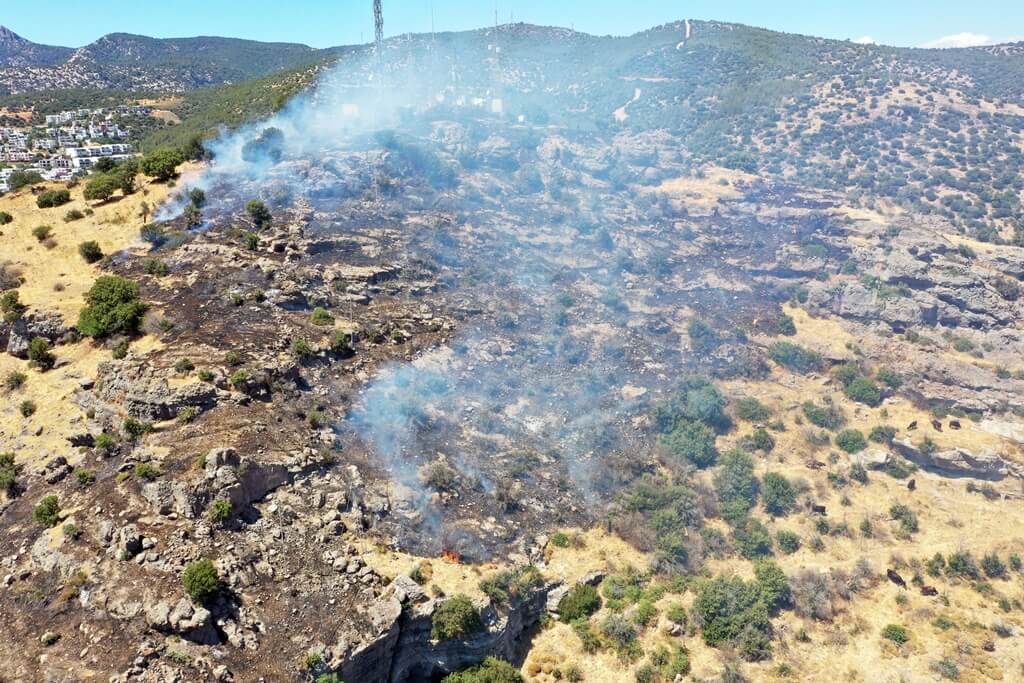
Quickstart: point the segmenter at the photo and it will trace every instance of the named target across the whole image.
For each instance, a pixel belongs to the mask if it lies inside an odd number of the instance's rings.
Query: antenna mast
[[[383,54],[383,23],[382,4],[381,0],[374,0],[373,7],[374,11],[375,33],[375,47],[378,61],[378,65],[382,62]]]

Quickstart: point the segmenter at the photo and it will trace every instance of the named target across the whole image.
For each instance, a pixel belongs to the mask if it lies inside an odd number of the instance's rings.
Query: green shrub
[[[79,315],[78,328],[82,334],[97,338],[119,333],[126,334],[136,334],[147,307],[140,299],[138,287],[135,283],[117,276],[102,276],[96,280],[92,287],[86,295],[86,305]]]
[[[716,331],[706,323],[697,319],[693,319],[688,325],[688,336],[690,340],[690,347],[695,353],[702,354],[707,353],[715,349],[721,343]]]
[[[684,627],[688,622],[687,612],[684,606],[678,603],[674,603],[667,608],[665,614],[667,619],[673,623]]]
[[[848,398],[854,401],[874,407],[881,403],[881,391],[875,383],[864,377],[857,377],[846,387],[845,392]]]
[[[461,594],[457,594],[447,599],[436,608],[432,620],[431,637],[435,640],[449,640],[455,638],[463,638],[473,634],[482,629],[483,625],[477,610],[468,596]]]
[[[229,382],[234,388],[239,389],[244,388],[251,378],[249,373],[245,368],[240,368],[232,373],[229,378]]]
[[[224,363],[229,366],[239,366],[242,362],[242,358],[240,354],[236,351],[229,351],[225,353],[224,359]]]
[[[786,554],[791,554],[797,552],[801,545],[799,535],[791,531],[784,530],[780,530],[776,537],[777,543],[781,551]]]
[[[517,601],[528,596],[530,592],[543,583],[543,578],[539,570],[530,564],[510,570],[501,571],[481,581],[480,588],[495,606],[505,605],[512,601]]]
[[[84,218],[86,214],[80,210],[76,209],[69,209],[65,214],[63,218],[65,223],[69,223],[80,220]]]
[[[0,226],[10,224],[14,220],[12,215],[9,213],[4,211],[0,211]]]
[[[17,489],[17,477],[19,469],[15,462],[15,457],[13,453],[0,453],[0,491],[5,491],[9,494],[13,494]]]
[[[255,232],[246,232],[242,238],[243,243],[246,249],[250,251],[256,251],[259,247],[260,238]]]
[[[789,581],[780,566],[772,560],[761,559],[754,562],[755,580],[760,591],[762,600],[771,612],[790,604],[792,596]]]
[[[298,360],[303,361],[308,360],[313,354],[313,350],[309,343],[305,339],[297,338],[292,341],[291,346],[291,352]]]
[[[834,430],[840,428],[845,422],[845,418],[837,407],[830,405],[821,406],[807,400],[802,406],[802,410],[805,417],[814,425],[824,429]]]
[[[57,189],[44,192],[37,197],[36,201],[38,208],[51,208],[60,206],[67,203],[71,200],[70,192],[65,189]]]
[[[132,417],[127,417],[123,423],[122,429],[129,441],[135,442],[152,431],[152,424],[142,422]]]
[[[893,642],[901,646],[909,642],[910,636],[909,632],[904,626],[893,624],[889,624],[883,628],[881,633],[882,637]]]
[[[104,255],[100,246],[97,241],[91,240],[80,243],[78,247],[78,251],[83,260],[90,264],[95,263],[102,259]]]
[[[153,258],[145,260],[143,267],[146,274],[153,276],[163,276],[168,274],[169,270],[168,266],[162,261],[158,259]]]
[[[24,418],[28,418],[35,414],[37,407],[33,401],[29,400],[24,400],[19,405],[19,412]]]
[[[148,481],[153,481],[161,476],[162,476],[162,471],[156,466],[151,463],[145,462],[139,462],[134,467],[134,473],[136,478]]]
[[[116,441],[112,435],[106,433],[102,433],[94,439],[94,448],[99,451],[106,452],[113,450],[116,445]]]
[[[748,559],[754,559],[772,554],[772,541],[769,532],[761,522],[755,519],[748,518],[742,522],[736,525],[733,530],[733,542],[742,556]]]
[[[722,466],[714,478],[714,484],[719,500],[724,504],[740,502],[745,510],[751,509],[756,503],[759,488],[757,479],[754,474],[754,462],[749,454],[739,449],[733,449],[724,455],[721,462]]]
[[[602,603],[596,587],[585,584],[576,584],[559,602],[557,610],[560,620],[568,624],[576,619],[588,617],[600,609]]]
[[[248,202],[245,208],[256,230],[260,231],[270,226],[272,219],[271,213],[264,202],[255,199]]]
[[[139,164],[139,169],[146,175],[165,182],[175,176],[178,166],[185,161],[180,151],[169,149],[157,149],[144,156]]]
[[[981,568],[989,578],[998,579],[1006,578],[1008,572],[1006,564],[1001,560],[995,552],[991,552],[982,557],[980,564]]]
[[[820,354],[805,349],[789,342],[776,342],[769,347],[768,351],[769,357],[777,363],[794,371],[805,374],[822,370],[824,366],[824,362]]]
[[[222,524],[226,522],[230,519],[232,512],[232,505],[230,500],[222,499],[217,499],[212,502],[209,509],[208,516],[211,521],[218,524]]]
[[[75,469],[75,478],[77,483],[80,487],[85,488],[92,486],[96,480],[96,476],[94,472],[90,470],[82,468]]]
[[[30,362],[36,367],[43,371],[52,369],[57,359],[50,350],[50,344],[46,339],[39,337],[35,337],[29,342],[28,355]]]
[[[775,448],[775,440],[764,428],[756,430],[752,433],[742,438],[739,443],[741,447],[752,452],[760,451],[765,453],[769,453]]]
[[[795,507],[796,501],[796,489],[788,479],[779,473],[767,472],[764,476],[762,482],[762,498],[766,512],[775,516],[785,515]]]
[[[738,418],[751,422],[763,422],[769,419],[771,415],[771,411],[757,399],[752,397],[746,397],[737,402],[736,407],[736,413]]]
[[[21,319],[28,307],[20,302],[20,296],[18,290],[10,290],[0,295],[0,312],[2,312],[4,321],[9,322],[14,322]]]
[[[550,538],[550,543],[556,547],[565,548],[569,546],[570,542],[569,536],[563,532],[555,532]]]
[[[890,514],[893,519],[900,522],[901,531],[906,535],[916,533],[919,529],[918,520],[916,515],[910,507],[904,504],[895,504],[890,507]]]
[[[333,324],[334,320],[330,313],[326,309],[318,307],[314,309],[313,313],[311,315],[311,319],[312,324],[320,326],[327,326]]]
[[[901,387],[904,379],[893,370],[883,367],[878,370],[876,374],[876,379],[890,388],[895,390]]]
[[[602,621],[600,627],[601,633],[614,650],[619,658],[624,661],[632,661],[638,658],[642,653],[638,640],[638,633],[635,625],[618,614],[611,614]]]
[[[524,683],[524,679],[516,668],[504,661],[489,655],[481,664],[462,671],[450,674],[443,679],[441,683]]]
[[[762,592],[756,582],[748,582],[738,577],[729,577],[721,575],[706,582],[699,591],[694,604],[694,611],[702,624],[703,638],[708,645],[715,647],[726,644],[736,644],[744,630],[752,630],[766,636],[772,632],[768,614],[768,607],[764,602]]]
[[[839,433],[835,438],[835,442],[838,447],[851,454],[859,452],[863,450],[867,447],[867,442],[862,432],[855,429],[848,429]]]
[[[44,527],[51,528],[55,526],[59,521],[60,509],[59,500],[56,495],[48,495],[39,502],[34,509],[33,513],[33,517],[36,522]]]
[[[39,242],[43,242],[52,236],[52,227],[48,225],[39,225],[32,229],[32,234]]]
[[[19,371],[10,371],[5,378],[4,383],[4,387],[9,391],[15,391],[23,387],[27,379],[27,375]]]
[[[220,578],[214,563],[209,559],[205,558],[187,565],[182,576],[182,581],[185,592],[196,602],[201,603],[213,596],[219,588]]]
[[[715,445],[715,434],[713,430],[699,421],[683,419],[678,422],[672,431],[662,437],[662,442],[672,456],[678,461],[688,461],[698,468],[706,468],[714,464],[718,457],[718,452]]]
[[[896,435],[896,428],[889,425],[877,425],[871,428],[868,439],[873,442],[883,444],[888,444],[892,442]]]

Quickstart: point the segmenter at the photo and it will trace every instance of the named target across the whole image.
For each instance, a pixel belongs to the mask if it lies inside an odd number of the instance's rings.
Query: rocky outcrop
[[[131,360],[102,362],[99,367],[95,393],[97,398],[109,404],[121,404],[128,414],[141,420],[157,421],[175,418],[184,407],[209,408],[215,404],[218,396],[217,389],[210,384],[199,382],[172,389],[165,378],[156,376],[154,371],[147,363]]]
[[[1014,463],[1007,461],[995,453],[976,454],[964,448],[957,448],[941,451],[929,452],[923,451],[908,440],[897,440],[893,442],[894,448],[907,459],[924,468],[950,475],[968,476],[980,479],[999,480],[1011,475],[1021,477],[1024,473],[1024,469]]]
[[[216,645],[221,641],[214,624],[211,612],[202,606],[197,606],[187,599],[183,598],[173,605],[168,601],[162,601],[146,606],[144,614],[147,623],[150,627],[165,633],[170,633],[199,644]]]
[[[548,609],[549,595],[562,585],[555,583],[544,584],[523,599],[502,610],[489,605],[480,610],[485,629],[471,637],[459,640],[436,641],[431,638],[432,617],[441,600],[429,600],[410,578],[400,577],[393,582],[390,594],[372,607],[370,613],[377,632],[376,637],[354,648],[344,656],[339,667],[342,679],[372,683],[401,683],[434,679],[451,672],[463,669],[478,663],[489,655],[517,662],[528,646],[528,638]]]
[[[198,516],[213,499],[229,500],[234,510],[240,510],[254,502],[262,499],[271,491],[288,482],[292,476],[284,463],[266,463],[239,456],[233,449],[212,449],[207,455],[203,479],[197,482],[171,481],[162,480],[148,483],[142,487],[142,495],[158,513],[166,515],[173,513],[191,518]]]
[[[9,354],[18,358],[27,359],[30,340],[36,338],[43,338],[52,344],[63,343],[73,333],[72,329],[67,327],[60,313],[53,311],[33,311],[10,324],[6,332],[6,349]]]

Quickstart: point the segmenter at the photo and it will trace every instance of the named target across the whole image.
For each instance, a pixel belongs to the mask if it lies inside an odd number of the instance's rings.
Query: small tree
[[[28,353],[29,359],[33,364],[41,370],[47,370],[52,369],[55,363],[56,359],[54,355],[50,350],[49,342],[45,338],[35,337],[29,343]]]
[[[44,192],[37,197],[36,203],[39,208],[51,208],[60,206],[69,202],[71,199],[69,190],[64,189],[52,190]]]
[[[27,309],[25,305],[20,302],[20,296],[18,290],[9,290],[0,297],[0,313],[2,313],[4,321],[9,322],[14,322],[21,319]]]
[[[110,175],[104,174],[92,177],[83,190],[83,196],[86,201],[106,201],[119,189],[120,185],[117,179]]]
[[[468,596],[462,594],[458,594],[442,602],[436,609],[432,619],[431,637],[436,640],[447,640],[468,636],[480,630],[483,626],[476,608]]]
[[[255,199],[247,203],[246,210],[250,217],[256,230],[262,230],[270,226],[272,219],[272,215],[265,203],[259,200]]]
[[[790,481],[783,475],[773,472],[769,472],[764,475],[762,482],[762,497],[764,505],[766,511],[775,516],[786,515],[796,504],[796,490]]]
[[[33,513],[33,517],[36,522],[44,527],[51,528],[55,526],[59,521],[60,507],[57,495],[48,495],[41,500],[34,509]]]
[[[182,580],[185,591],[195,602],[202,603],[216,593],[219,587],[219,574],[213,562],[204,558],[187,566],[182,576]]]
[[[52,233],[52,227],[48,225],[40,225],[33,228],[32,233],[35,238],[41,243],[51,237]]]
[[[104,255],[100,246],[97,241],[91,240],[80,243],[78,249],[80,256],[89,264],[95,263],[102,259]]]
[[[203,221],[203,217],[201,209],[194,204],[187,204],[183,212],[187,228],[195,228],[201,226]]]
[[[92,337],[99,338],[118,333],[133,334],[137,332],[147,306],[140,300],[138,286],[129,280],[116,276],[104,276],[97,279],[86,296],[86,305],[79,315],[78,328],[81,333]]]
[[[161,181],[166,181],[174,177],[177,171],[177,167],[184,162],[184,158],[179,151],[168,149],[159,149],[150,153],[143,158],[140,165],[142,172],[146,175]]]
[[[588,617],[601,608],[601,599],[596,588],[587,584],[577,584],[566,594],[558,604],[557,611],[561,621],[568,623],[580,618]]]
[[[862,432],[855,429],[847,429],[836,435],[835,442],[838,447],[851,454],[859,452],[863,450],[867,447],[867,442]]]

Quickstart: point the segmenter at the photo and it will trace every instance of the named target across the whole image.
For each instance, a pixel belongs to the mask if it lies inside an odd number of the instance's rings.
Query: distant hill
[[[60,63],[67,59],[73,51],[69,48],[44,45],[34,43],[25,39],[4,27],[0,25],[0,67],[12,67],[32,65],[51,65]]]
[[[0,26],[0,95],[66,88],[101,88],[144,91],[184,91],[197,88],[234,83],[319,61],[342,50],[321,50],[299,44],[262,42],[230,38],[204,37],[161,39],[122,33],[109,34],[86,46],[76,49],[38,45]]]

